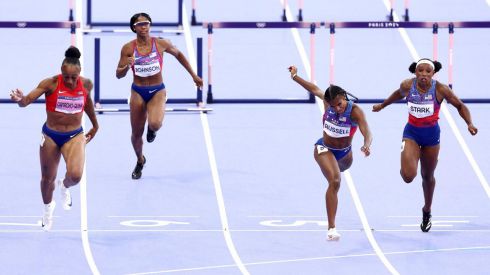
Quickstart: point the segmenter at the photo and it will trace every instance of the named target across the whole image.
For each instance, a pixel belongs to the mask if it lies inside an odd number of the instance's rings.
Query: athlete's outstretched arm
[[[393,92],[390,96],[381,103],[379,104],[374,105],[372,109],[373,112],[378,112],[387,106],[406,97],[410,88],[411,82],[411,80],[406,80],[401,83],[399,88]]]
[[[51,87],[53,82],[53,78],[48,78],[41,81],[36,88],[31,91],[28,95],[24,96],[23,92],[19,89],[15,89],[10,92],[10,96],[12,101],[17,102],[20,107],[25,107],[33,102],[37,99],[42,95],[50,91],[51,91]]]
[[[478,129],[473,125],[471,115],[469,110],[465,104],[461,101],[447,85],[444,85],[438,82],[437,83],[437,87],[436,85],[437,92],[443,95],[443,96],[447,101],[449,103],[455,107],[458,111],[460,115],[466,123],[468,128],[468,130],[472,135],[476,135],[478,131]]]
[[[299,84],[308,91],[314,95],[324,100],[324,92],[317,86],[315,84],[308,81],[304,79],[297,75],[297,69],[295,66],[291,66],[287,69],[290,71],[292,79]]]
[[[197,75],[192,68],[192,67],[183,53],[176,47],[167,40],[163,39],[159,39],[159,46],[164,48],[164,52],[166,52],[174,56],[179,62],[187,71],[191,76],[193,80],[197,87],[203,87],[203,80],[198,76]]]

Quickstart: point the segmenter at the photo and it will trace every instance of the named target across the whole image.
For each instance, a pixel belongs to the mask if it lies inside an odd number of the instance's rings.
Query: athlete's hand
[[[473,124],[469,124],[468,126],[468,130],[472,135],[476,135],[478,131],[478,130]]]
[[[134,65],[135,59],[134,55],[130,56],[129,56],[127,60],[127,64],[129,64],[126,66],[130,67]]]
[[[203,81],[199,76],[195,75],[193,76],[193,80],[197,87],[198,87],[202,89],[203,87]]]
[[[382,105],[383,104],[375,104],[377,105],[373,105],[372,110],[374,112],[378,112],[384,108]]]
[[[23,97],[23,92],[21,90],[17,89],[13,90],[11,90],[10,95],[12,101],[16,102],[20,102],[24,96]]]
[[[366,157],[370,155],[370,147],[368,146],[363,146],[362,145],[361,150],[364,154]]]
[[[98,129],[94,128],[91,128],[85,135],[86,144],[90,142],[96,134],[96,133]]]
[[[291,78],[293,78],[296,74],[297,76],[297,71],[298,71],[296,67],[293,65],[289,67],[288,66],[288,70],[289,70],[291,74]]]

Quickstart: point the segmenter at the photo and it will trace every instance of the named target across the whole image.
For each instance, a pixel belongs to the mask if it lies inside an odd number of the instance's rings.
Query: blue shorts
[[[440,128],[438,124],[430,127],[417,127],[407,123],[404,129],[403,134],[403,138],[414,140],[419,146],[434,146],[440,144]]]
[[[131,88],[141,96],[145,102],[146,103],[148,103],[156,93],[164,89],[165,89],[165,85],[162,83],[158,85],[150,86],[140,86],[136,85],[133,83],[131,87]]]
[[[83,132],[83,128],[81,127],[73,131],[67,132],[60,132],[49,129],[44,123],[42,130],[42,132],[53,140],[57,145],[60,148],[67,142],[79,134]]]
[[[351,150],[351,146],[349,146],[345,148],[339,149],[331,148],[323,144],[323,138],[320,138],[315,144],[316,146],[320,146],[324,148],[322,149],[317,149],[317,150],[319,154],[323,152],[329,151],[332,152],[335,157],[335,158],[337,161],[341,159],[348,154]]]

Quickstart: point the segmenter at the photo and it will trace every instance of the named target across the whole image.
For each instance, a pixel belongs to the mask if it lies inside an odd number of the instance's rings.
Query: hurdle
[[[127,27],[129,23],[127,22],[98,22],[93,20],[92,9],[93,9],[93,5],[92,0],[87,0],[86,24],[90,26],[112,27],[113,26],[122,26]],[[178,5],[177,10],[178,18],[176,22],[152,22],[152,26],[176,26],[181,27],[182,25],[182,12],[183,0],[176,0]]]
[[[303,20],[303,12],[304,0],[298,0],[298,10],[297,21],[302,22]],[[283,22],[287,22],[286,10],[287,8],[287,0],[284,0],[282,1],[283,5],[283,9],[281,18]]]
[[[134,34],[131,30],[126,28],[122,29],[100,29],[86,28],[84,29],[80,29],[81,32],[85,35],[93,35],[112,34]],[[159,37],[165,36],[176,35],[180,35],[184,33],[184,30],[178,29],[173,30],[171,29],[162,29],[156,30],[152,29],[151,28],[150,33],[159,35]]]
[[[196,0],[192,0],[191,5],[192,14],[191,15],[191,25],[194,26],[198,26],[203,25],[203,22],[199,22],[197,19],[197,5]],[[297,20],[300,22],[304,21],[303,20],[303,12],[304,0],[298,0],[298,11]],[[280,17],[282,22],[287,22],[286,14],[287,0],[283,0],[282,7],[282,14]]]
[[[129,112],[129,108],[108,108],[102,107],[102,104],[128,104],[128,99],[102,99],[100,85],[101,81],[100,70],[101,65],[100,56],[100,51],[101,39],[98,37],[94,39],[94,97],[95,111],[101,114],[107,112]],[[203,107],[203,92],[201,88],[197,86],[196,91],[196,98],[169,98],[167,103],[172,104],[194,103],[198,107],[186,108],[166,108],[165,110],[169,112],[207,112],[212,111],[212,109]],[[202,38],[197,38],[197,75],[202,78]]]
[[[409,0],[404,0],[404,6],[405,14],[403,15],[404,21],[408,22],[409,21]],[[390,12],[387,17],[388,21],[394,22],[394,15],[393,17],[394,11],[394,6],[395,0],[390,0]]]
[[[387,21],[360,21],[358,22],[325,22],[324,25],[330,29],[330,80],[330,84],[334,84],[334,68],[334,36],[336,28],[383,29],[410,28],[431,28],[433,33],[433,55],[434,59],[437,59],[438,53],[437,51],[438,41],[437,37],[439,28],[447,28],[449,32],[449,44],[448,85],[451,89],[453,85],[453,64],[454,60],[453,56],[454,46],[454,28],[490,28],[490,21],[471,21],[449,22],[417,22],[401,21],[397,22]],[[466,103],[490,103],[490,98],[461,98],[462,101]],[[383,99],[359,99],[357,103],[381,103]],[[404,101],[400,101],[396,103],[401,103]]]
[[[202,27],[207,28],[208,36],[208,80],[207,103],[315,103],[315,98],[310,92],[307,99],[296,98],[282,99],[278,98],[258,99],[216,99],[213,93],[212,69],[213,59],[212,37],[214,29],[237,28],[235,29],[280,29],[303,28],[310,28],[310,55],[311,73],[312,79],[309,80],[314,82],[314,60],[315,38],[315,32],[316,28],[321,26],[321,22],[207,22],[209,23],[204,22]]]
[[[31,29],[29,28],[38,29],[69,29],[71,34],[71,45],[75,44],[74,38],[75,34],[75,30],[80,27],[80,22],[76,22],[72,20],[67,21],[0,21],[0,28]],[[0,98],[0,103],[16,103],[8,99]],[[32,103],[45,103],[45,99],[39,99]],[[72,17],[69,19],[73,19]]]

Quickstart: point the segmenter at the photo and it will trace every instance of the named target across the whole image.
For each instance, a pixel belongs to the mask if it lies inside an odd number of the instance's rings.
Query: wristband
[[[297,75],[297,73],[296,73],[292,75],[291,78],[292,79],[294,80],[294,77],[298,76]]]

